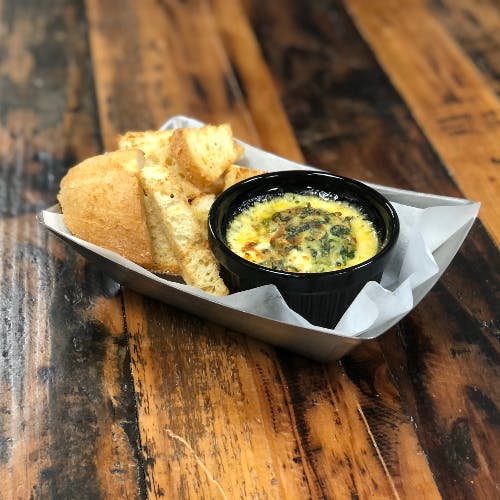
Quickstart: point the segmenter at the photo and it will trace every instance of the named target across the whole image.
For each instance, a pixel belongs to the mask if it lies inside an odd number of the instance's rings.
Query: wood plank
[[[499,458],[491,456],[491,442],[496,441],[498,414],[491,402],[497,400],[498,363],[494,362],[499,319],[495,307],[499,265],[498,250],[478,223],[451,267],[428,297],[396,328],[382,336],[378,346],[361,346],[341,361],[346,373],[357,389],[359,405],[400,497],[440,496],[424,467],[418,470],[427,460],[440,492],[447,498],[463,497],[480,498],[494,497]],[[306,2],[296,5],[285,18],[279,14],[288,7],[285,2],[262,2],[255,5],[252,18],[264,52],[283,92],[283,100],[300,140],[308,162],[344,175],[400,187],[461,196],[408,110],[349,21],[341,3],[313,4]],[[446,397],[434,398],[434,387],[446,386]],[[477,392],[470,392],[466,380],[475,380]],[[478,275],[492,277],[486,284],[477,280]],[[443,383],[443,374],[462,374],[448,377]],[[480,395],[472,404],[471,395]],[[314,121],[307,116],[314,112]]]
[[[355,351],[341,361],[347,375],[344,383],[348,394],[358,391],[358,411],[370,431],[370,436],[378,453],[383,459],[399,497],[404,498],[417,498],[438,499],[440,495],[427,462],[426,457],[411,418],[407,415],[398,389],[394,384],[384,354],[387,349],[382,349],[379,343],[373,343]]]
[[[177,474],[175,483],[165,466],[166,462],[156,466],[153,461],[164,449],[144,448],[151,490],[159,494],[165,484],[179,492],[204,492],[208,495],[220,495],[225,491],[247,493],[248,470],[269,479],[269,467],[264,469],[265,457],[271,454],[274,468],[271,486],[264,492],[277,495],[303,496],[308,494],[318,496],[340,491],[338,484],[346,489],[341,492],[364,496],[397,494],[423,490],[423,484],[417,481],[422,469],[419,461],[406,463],[404,459],[419,454],[411,424],[396,420],[401,414],[401,405],[383,365],[370,371],[378,375],[373,390],[366,379],[356,381],[355,362],[374,362],[366,351],[345,362],[351,379],[357,382],[355,387],[337,366],[329,367],[327,375],[315,365],[285,353],[276,356],[273,350],[244,339],[245,345],[239,348],[241,338],[233,333],[234,345],[226,343],[226,333],[214,328],[215,343],[211,345],[211,326],[202,328],[203,342],[192,342],[201,352],[214,346],[214,351],[200,376],[229,359],[237,366],[233,373],[226,365],[223,373],[229,374],[230,392],[226,393],[226,383],[218,392],[214,390],[213,400],[230,415],[229,425],[235,425],[239,442],[244,442],[249,432],[252,437],[248,451],[233,445],[216,449],[223,458],[210,462],[212,450],[205,434],[193,432],[196,422],[179,422],[175,410],[164,420],[165,407],[156,401],[144,403],[142,419],[146,422],[153,412],[162,425],[176,424],[177,435],[170,427],[156,428],[152,422],[153,445],[161,444],[156,438],[163,431],[172,443],[169,449],[172,463],[197,475],[206,476],[204,484],[189,487]],[[49,419],[54,440],[46,439],[45,424],[40,416],[40,407],[25,403],[27,398],[13,406],[16,417],[34,424],[16,443],[16,464],[31,460],[26,475],[16,473],[21,469],[6,469],[6,485],[11,479],[17,494],[27,496],[35,478],[40,478],[36,486],[41,495],[53,495],[132,496],[141,491],[136,478],[137,467],[133,460],[125,460],[133,447],[134,435],[130,397],[120,388],[128,383],[126,351],[124,344],[121,305],[117,297],[115,284],[102,282],[93,293],[84,285],[86,278],[96,283],[102,275],[95,276],[81,259],[68,258],[62,245],[44,242],[32,219],[25,220],[14,210],[0,232],[6,237],[8,262],[20,261],[12,274],[7,264],[3,277],[10,283],[23,277],[23,297],[3,288],[2,304],[12,304],[4,317],[15,317],[16,306],[22,305],[25,310],[34,311],[33,320],[24,330],[20,338],[30,344],[32,338],[37,350],[30,350],[24,360],[28,366],[38,366],[41,360],[46,360],[44,328],[47,321],[57,333],[51,336],[50,365],[43,365],[37,372],[37,380],[30,373],[24,381],[16,380],[15,389],[24,386],[25,394],[35,394],[36,402],[55,397],[61,404],[51,409]],[[471,412],[479,425],[471,427],[482,431],[472,435],[473,448],[469,446],[467,430],[470,423],[460,416],[448,429],[448,423],[456,414],[444,414],[445,426],[438,421],[446,439],[444,443],[425,443],[429,448],[440,447],[441,461],[446,462],[446,452],[463,452],[459,445],[465,445],[465,452],[474,454],[452,478],[461,488],[460,473],[482,466],[477,487],[469,486],[468,492],[480,492],[487,497],[488,466],[495,463],[495,455],[486,448],[478,449],[476,443],[496,438],[487,420],[494,418],[488,398],[488,378],[483,371],[482,375],[470,378],[477,384],[466,389],[464,401],[473,407]],[[70,157],[80,158],[97,150],[99,146],[90,126],[94,117],[69,112],[64,115],[62,130],[42,127],[42,135],[36,130],[39,125],[29,112],[23,111],[19,113],[9,113],[1,138],[16,146],[8,150],[6,168],[12,168],[12,158],[29,158],[30,144],[36,144],[44,153],[48,144],[54,144],[53,137],[68,137]],[[164,327],[157,328],[156,322],[163,322],[170,312],[158,312],[155,306],[149,303],[128,306],[127,312],[140,313],[137,325],[131,324],[138,330],[138,353],[157,353],[156,347],[163,346]],[[34,175],[39,166],[29,162],[24,162],[32,177],[23,193],[24,204],[16,202],[15,192],[7,190],[8,209],[14,208],[22,213],[36,211],[38,204],[45,204],[47,193],[38,188],[39,178]],[[172,409],[177,410],[185,401],[177,386],[162,385],[163,377],[158,381],[158,373],[166,373],[164,365],[152,365],[139,380],[148,380],[155,389],[171,390]],[[328,460],[323,455],[332,452],[331,440],[342,444],[341,449],[349,450],[347,457],[369,457],[330,473],[340,455]],[[79,86],[81,82],[78,61],[71,61],[71,81],[67,109],[80,109]],[[453,366],[454,373],[462,373],[464,367],[485,365],[479,362],[487,344],[482,343],[481,352],[455,353],[462,360]],[[213,471],[220,460],[231,463],[241,459],[244,464],[245,484],[240,478]],[[55,308],[45,315],[43,309],[48,306],[38,298],[45,293],[44,282],[39,276],[62,285],[61,295],[54,294],[51,298]],[[439,324],[441,330],[452,330],[437,344],[438,360],[443,359],[451,344],[450,337],[462,331],[458,322],[452,326]],[[57,177],[72,160],[53,154],[58,160],[40,178],[53,178],[52,193],[57,189]],[[21,59],[29,63],[12,68],[9,79],[22,86],[24,75],[31,73],[29,56],[21,52]],[[478,250],[474,247],[471,255],[452,277],[449,285],[452,295],[457,289],[455,280],[477,260]],[[432,300],[429,305],[432,312],[423,324],[432,324],[433,316],[449,306],[450,298],[445,294],[441,301]],[[343,421],[339,434],[327,431],[332,416],[339,413],[349,418],[358,417],[353,423]],[[426,414],[419,405],[419,395],[417,390],[412,408],[419,419],[419,427],[427,426]],[[8,345],[16,356],[24,353],[18,337],[8,330]],[[367,466],[375,468],[374,476],[380,475],[381,483],[366,484],[363,472]],[[160,337],[148,346],[139,343],[155,336],[141,337],[143,326],[156,331]],[[432,361],[424,358],[411,366],[411,377],[419,377],[421,364],[433,369]],[[172,353],[179,347],[176,342],[174,347],[166,348],[166,354],[172,356],[178,373],[189,373]],[[96,422],[102,437],[95,445],[93,429],[80,425],[83,418],[91,424]],[[253,421],[249,424],[238,417],[259,413],[264,424],[262,429]],[[186,322],[188,334],[193,334],[200,325],[185,316],[174,323]],[[76,308],[78,323],[68,331],[65,317],[69,309],[74,318]],[[476,326],[472,324],[467,343],[473,346],[480,338]],[[40,248],[48,247],[53,258],[47,263],[33,247]],[[87,464],[96,452],[97,484]],[[481,317],[491,317],[492,304],[480,303]],[[385,418],[387,428],[398,424],[398,440],[393,428],[389,433],[381,432],[380,425]],[[74,378],[61,377],[53,366],[73,371]],[[94,417],[84,405],[89,401],[102,410]],[[390,458],[394,450],[399,450],[402,464],[397,464]],[[441,369],[428,370],[430,379],[438,380]],[[65,450],[53,463],[46,457],[61,449]],[[106,401],[110,401],[115,415],[110,424]],[[2,440],[2,451],[9,450],[10,434]],[[81,410],[68,419],[67,408],[75,409],[77,402]],[[74,453],[84,457],[84,467],[72,460]],[[18,225],[13,238],[9,240],[13,217]],[[20,364],[11,371],[3,372],[12,379],[12,373],[22,373]],[[384,412],[382,419],[369,417],[372,411]],[[76,270],[83,276],[76,285],[72,281]],[[484,238],[484,249],[492,249],[480,231],[475,238]],[[3,393],[7,404],[13,399],[12,391]],[[234,410],[232,401],[243,402],[243,409]],[[37,389],[41,383],[49,385],[41,396]],[[397,341],[395,351],[400,355],[406,352]],[[256,369],[249,370],[247,359],[254,359]],[[262,449],[258,445],[263,436],[269,439]],[[481,294],[480,290],[469,287],[471,296]],[[387,447],[383,446],[389,437],[397,441]],[[90,374],[85,371],[88,365],[99,372]],[[406,478],[402,489],[398,484],[400,476]],[[283,487],[291,477],[292,490]],[[37,256],[30,261],[22,260],[28,254]],[[385,404],[374,405],[375,398],[381,398]],[[11,176],[13,186],[18,186],[17,177]],[[69,20],[78,17],[68,9]],[[239,377],[243,380],[240,387],[233,381]],[[434,432],[424,435],[424,441],[434,436]],[[464,489],[444,489],[455,494]],[[60,421],[68,422],[68,428],[59,426]],[[457,388],[452,384],[447,386],[450,393]],[[220,352],[230,353],[221,361]],[[462,408],[454,404],[451,408],[457,412]],[[141,363],[136,369],[139,374],[144,368]],[[286,435],[286,429],[294,429],[295,433]],[[331,385],[325,384],[325,376],[331,379]],[[30,443],[37,443],[41,447],[33,449]],[[151,314],[146,323],[142,314]],[[285,389],[275,385],[277,378]],[[98,383],[93,385],[94,380],[104,381],[102,386]],[[218,430],[212,430],[212,436],[219,435]],[[14,360],[21,362],[23,358],[14,356]],[[420,331],[417,324],[411,332]],[[86,452],[78,447],[88,445]],[[194,439],[192,444],[183,435]],[[465,290],[463,282],[458,290]],[[403,382],[411,380],[407,374]],[[351,436],[359,436],[352,443]],[[87,378],[90,384],[81,384]],[[442,363],[444,371],[449,365]],[[259,412],[254,410],[260,402]],[[66,435],[73,435],[68,442]],[[381,359],[377,351],[375,359]]]
[[[205,495],[248,496],[259,493],[275,497],[286,493],[290,498],[330,496],[335,491],[351,495],[385,497],[395,495],[394,487],[383,464],[383,457],[379,456],[356,404],[342,405],[333,395],[339,383],[329,381],[322,366],[283,352],[276,358],[275,350],[234,333],[228,333],[213,325],[206,325],[193,318],[127,292],[126,308],[127,322],[131,337],[133,374],[138,394],[142,445],[145,457],[148,490],[153,497],[169,491],[173,495]],[[187,12],[178,2],[170,2],[167,9],[181,27],[187,20],[180,17]],[[105,13],[104,6],[89,1],[94,26]],[[244,64],[235,60],[246,56],[232,47],[234,68]],[[97,86],[101,85],[99,75],[106,74],[100,67],[100,58],[96,58]],[[101,111],[102,121],[118,114],[116,110],[109,114],[104,107]],[[108,21],[108,39],[113,38],[113,30]],[[94,45],[102,54],[107,47]],[[112,144],[113,139],[105,135],[105,143]],[[114,89],[100,89],[103,96]],[[211,27],[213,21],[197,21]],[[117,130],[116,124],[102,130]],[[333,429],[329,423],[337,420],[338,424]],[[366,481],[364,475],[368,472],[372,481]],[[195,482],[186,479],[193,476],[200,479]],[[106,71],[112,73],[117,69],[107,67]],[[246,443],[244,450],[238,447],[241,442]],[[193,90],[183,86],[188,95]],[[219,428],[220,419],[227,424]],[[357,400],[354,391],[350,401]],[[209,35],[220,38],[215,31]],[[240,31],[248,34],[248,27]],[[166,31],[162,37],[172,36]],[[236,47],[247,47],[247,42]]]
[[[482,203],[481,219],[496,242],[500,243],[500,210],[498,206],[500,147],[498,136],[500,129],[500,101],[478,71],[432,14],[422,0],[412,0],[405,3],[381,0],[366,2],[358,0],[348,0],[346,4],[357,26],[374,51],[379,61],[395,86],[407,102],[416,119],[465,195]]]
[[[90,39],[94,64],[98,81],[97,92],[101,121],[101,126],[106,148],[111,149],[116,148],[116,134],[133,129],[144,130],[157,128],[169,117],[178,114],[186,114],[203,121],[230,122],[237,137],[259,146],[259,138],[245,105],[239,88],[236,84],[230,63],[218,37],[212,36],[216,31],[215,21],[206,2],[171,2],[159,3],[153,0],[126,0],[118,11],[112,3],[98,0],[90,0],[86,2],[90,29]],[[135,35],[128,37],[120,37],[120,43],[116,43],[116,33],[121,34],[120,25]],[[125,109],[123,103],[129,103]]]
[[[451,183],[445,170],[433,167],[439,160],[416,129],[411,114],[390,85],[366,46],[360,39],[340,3],[334,2],[312,8],[302,1],[292,9],[285,0],[268,5],[259,1],[251,16],[263,50],[282,94],[283,103],[308,163],[339,174],[396,187],[459,197],[461,192]],[[279,16],[284,9],[291,13],[287,16]]]
[[[231,2],[224,0],[212,0],[213,11],[219,31],[233,69],[238,77],[237,81],[240,87],[260,138],[262,148],[297,162],[303,162],[303,156],[297,143],[281,102],[271,74],[263,58],[261,51],[254,34],[248,22],[244,9],[239,1]]]
[[[30,4],[4,0],[0,5],[0,44],[2,48],[0,67],[0,245],[2,252],[0,271],[0,479],[2,498],[138,497],[143,489],[139,474],[136,443],[137,430],[130,386],[130,375],[125,362],[128,355],[119,288],[78,257],[37,223],[35,213],[54,203],[60,178],[71,164],[100,151],[100,145],[95,129],[95,112],[89,68],[84,15],[79,2],[45,1]]]
[[[436,0],[428,2],[430,9],[440,22],[450,33],[462,49],[474,63],[489,86],[500,97],[500,29],[500,4],[495,0],[483,0],[479,2],[472,2],[468,0]]]
[[[478,246],[467,244],[462,253],[434,292],[423,301],[418,315],[412,315],[403,324],[400,338],[386,337],[381,342],[385,352],[390,352],[392,359],[389,364],[409,410],[419,431],[420,442],[426,451],[441,492],[445,498],[496,498],[498,486],[500,452],[490,444],[500,439],[498,403],[500,396],[497,382],[500,375],[500,358],[498,344],[498,310],[494,282],[498,283],[500,262],[497,250],[486,240],[485,255],[492,258],[491,264],[486,264],[491,272],[491,282],[471,285],[479,267],[483,267],[486,262],[477,263]],[[481,242],[485,236],[475,233],[476,241]],[[424,326],[431,323],[435,325],[435,332]],[[461,293],[457,295],[457,282],[461,282]]]
[[[364,47],[340,6],[314,6],[305,3],[302,8],[290,9],[284,1],[257,5],[253,18],[257,33],[260,25],[266,26],[266,37],[259,40],[284,91],[283,98],[308,158],[308,162],[341,174],[391,184],[396,180],[403,187],[412,187],[411,183],[420,182],[422,186],[427,185],[426,178],[420,179],[400,166],[399,160],[405,152],[407,162],[430,169],[426,150],[412,150],[406,134],[412,139],[417,131],[410,127],[411,119],[388,84],[384,86],[377,67]],[[376,344],[356,350],[343,361],[342,365],[351,379],[343,378],[345,394],[357,393],[358,416],[364,420],[397,492],[403,498],[419,492],[421,498],[439,498],[438,492],[417,435],[401,401],[398,391],[394,386],[381,349]],[[440,170],[429,175],[436,189],[442,190]],[[383,103],[375,94],[371,101],[365,82],[376,81],[378,86],[369,86],[384,99]],[[315,120],[307,120],[302,111],[311,107],[313,102],[315,107]],[[378,117],[378,110],[387,105],[395,114]],[[327,21],[334,18],[342,29],[334,31]],[[324,69],[324,59],[336,55]],[[287,18],[280,15],[284,9],[292,13]],[[385,141],[392,144],[391,150],[384,146]],[[452,186],[448,192],[458,194]],[[285,85],[285,81],[294,82],[289,86]]]
[[[162,492],[176,498],[231,498],[256,496],[278,498],[286,492],[293,499],[311,495],[301,466],[292,460],[296,456],[290,443],[295,443],[287,419],[276,413],[272,423],[285,433],[279,438],[286,446],[276,454],[282,461],[282,468],[277,467],[274,447],[276,443],[266,435],[268,431],[263,410],[268,406],[268,397],[261,402],[253,366],[249,363],[244,340],[238,335],[230,335],[222,329],[211,325],[205,325],[189,316],[166,306],[149,301],[141,305],[147,314],[148,321],[134,315],[139,307],[127,308],[127,323],[130,327],[133,347],[132,364],[138,394],[142,444],[147,466],[148,489],[152,497],[160,497]],[[134,300],[142,300],[138,295],[127,294],[127,307]],[[264,356],[260,356],[260,369],[265,370]],[[266,376],[273,375],[266,370]]]

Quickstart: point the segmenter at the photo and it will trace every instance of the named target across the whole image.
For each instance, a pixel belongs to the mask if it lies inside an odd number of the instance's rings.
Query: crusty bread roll
[[[82,239],[113,251],[146,268],[154,268],[150,238],[147,226],[142,187],[138,177],[138,172],[144,157],[139,150],[123,150],[92,157],[71,168],[61,182],[58,198],[64,217],[64,221],[71,232]]]

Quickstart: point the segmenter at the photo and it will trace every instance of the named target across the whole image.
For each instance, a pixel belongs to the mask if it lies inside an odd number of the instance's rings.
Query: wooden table
[[[193,498],[468,498],[499,499],[499,332],[498,325],[500,114],[500,4],[495,0],[319,0],[187,0],[40,0],[36,2],[0,1],[0,468],[0,498]],[[72,164],[116,146],[116,133],[154,128],[178,113],[217,123],[229,120],[239,138],[275,153],[344,175],[401,188],[481,200],[481,215],[448,271],[418,307],[381,339],[364,344],[337,363],[323,365],[261,343],[122,288],[37,224],[35,213],[54,203],[60,179]]]

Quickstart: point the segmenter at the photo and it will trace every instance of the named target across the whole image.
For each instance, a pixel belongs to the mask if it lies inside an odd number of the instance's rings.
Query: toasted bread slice
[[[210,209],[215,199],[215,194],[203,194],[193,200],[190,205],[193,213],[202,231],[202,235],[207,239],[207,231],[208,217]]]
[[[218,263],[209,249],[208,244],[192,211],[188,201],[178,184],[175,174],[162,167],[145,166],[140,172],[140,178],[145,193],[153,202],[152,206],[163,223],[176,258],[181,267],[181,274],[187,284],[193,285],[207,292],[217,295],[228,295],[228,290],[219,275]]]
[[[243,148],[233,140],[231,127],[228,123],[218,126],[208,125],[200,129],[186,128],[175,130],[170,142],[171,152],[182,171],[186,172],[188,180],[197,186],[203,191],[219,179],[228,167],[241,155]]]
[[[252,169],[244,167],[237,165],[231,165],[227,170],[224,177],[224,183],[223,190],[227,189],[231,186],[245,179],[261,174],[265,173],[264,171]]]
[[[150,161],[154,164],[163,166],[171,162],[170,147],[170,139],[173,134],[172,130],[163,131],[161,130],[151,130],[142,132],[136,131],[131,131],[127,132],[123,135],[118,137],[118,146],[120,150],[127,149],[140,149],[144,154],[147,165]]]
[[[170,170],[175,174],[179,184],[184,194],[188,200],[192,200],[199,196],[203,193],[201,189],[186,178],[186,176],[182,170],[179,167],[177,163],[173,163],[173,164],[169,166],[169,170]]]
[[[75,236],[113,251],[142,266],[150,268],[154,266],[150,239],[146,222],[146,212],[144,204],[142,187],[138,178],[138,171],[143,161],[142,152],[135,150],[125,150],[100,155],[88,159],[70,169],[62,180],[58,197],[66,225]]]
[[[172,274],[181,275],[181,268],[176,258],[162,220],[154,206],[154,202],[151,197],[144,194],[144,202],[146,213],[146,220],[151,242],[151,248],[153,261],[153,265],[148,268],[157,274]]]
[[[177,175],[184,192],[189,200],[193,199],[202,194],[202,191],[188,179],[186,174],[179,166],[171,151],[170,141],[174,131],[170,130],[160,131],[150,130],[145,132],[135,131],[130,131],[118,137],[118,143],[119,149],[139,149],[144,152],[145,158],[145,165],[156,166],[162,166],[171,170]]]

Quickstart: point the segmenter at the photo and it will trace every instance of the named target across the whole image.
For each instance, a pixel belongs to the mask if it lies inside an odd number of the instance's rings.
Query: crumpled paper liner
[[[67,241],[90,260],[99,265],[117,281],[141,292],[208,319],[273,344],[282,346],[318,360],[331,361],[339,358],[362,341],[375,338],[385,332],[413,309],[434,285],[454,257],[468,233],[478,213],[479,203],[463,199],[438,196],[369,184],[390,199],[400,218],[400,235],[395,249],[380,283],[368,282],[350,306],[334,329],[316,327],[289,308],[275,287],[268,285],[222,297],[215,297],[190,286],[161,278],[114,253],[74,237],[66,227],[57,206],[42,212],[39,217],[42,224]],[[273,171],[311,168],[284,159],[242,143],[245,148],[245,155],[239,163],[255,169]],[[164,123],[163,129],[202,126],[201,122],[180,115]]]

